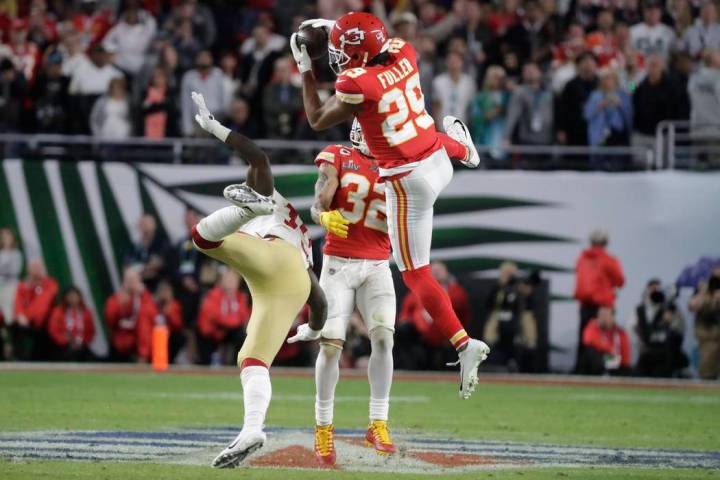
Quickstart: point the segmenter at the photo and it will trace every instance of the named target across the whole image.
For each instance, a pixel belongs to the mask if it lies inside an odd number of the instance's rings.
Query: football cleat
[[[334,425],[325,425],[327,426],[316,425],[315,432],[315,444],[314,449],[316,458],[319,464],[322,465],[333,466],[336,462],[336,452],[334,444]]]
[[[460,120],[454,116],[448,115],[443,118],[443,126],[446,132],[450,137],[464,145],[468,151],[467,157],[463,160],[459,161],[468,168],[477,168],[480,163],[480,158],[469,131],[466,125]]]
[[[490,348],[483,342],[475,339],[470,339],[467,344],[466,348],[458,353],[459,359],[455,362],[446,364],[452,366],[460,364],[460,379],[459,396],[464,399],[468,399],[474,391],[478,381],[478,377],[477,373],[479,365],[485,360],[490,352]]]
[[[212,462],[212,467],[217,468],[236,468],[247,457],[254,452],[261,448],[266,440],[266,434],[263,432],[247,432],[241,431],[232,443],[221,452]]]
[[[389,456],[396,452],[396,448],[390,436],[387,422],[382,420],[374,420],[369,426],[366,435],[366,446],[374,448],[377,455]]]
[[[254,215],[265,215],[273,213],[275,207],[275,203],[272,197],[265,196],[260,194],[246,184],[235,184],[227,186],[224,190],[223,195],[229,202],[239,207],[244,209]]]

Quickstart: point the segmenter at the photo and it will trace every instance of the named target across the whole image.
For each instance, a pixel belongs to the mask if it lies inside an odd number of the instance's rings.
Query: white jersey
[[[312,250],[307,228],[290,202],[276,190],[273,192],[273,199],[275,202],[275,209],[273,214],[257,216],[242,226],[239,230],[244,233],[257,236],[262,238],[271,235],[283,239],[297,248],[301,252],[307,268],[312,266]]]
[[[654,54],[658,54],[667,60],[672,49],[676,41],[676,35],[672,28],[666,25],[661,23],[654,26],[650,26],[644,23],[638,23],[630,28],[631,45],[634,49],[639,51],[646,57]]]

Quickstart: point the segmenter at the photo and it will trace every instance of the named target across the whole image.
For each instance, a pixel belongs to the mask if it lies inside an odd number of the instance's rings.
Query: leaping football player
[[[236,468],[241,461],[264,444],[266,436],[263,430],[265,417],[272,395],[269,367],[283,343],[298,313],[307,301],[310,305],[312,315],[306,327],[304,339],[311,340],[319,338],[328,311],[325,297],[311,268],[311,252],[307,229],[291,204],[275,188],[268,157],[248,138],[223,126],[210,113],[201,94],[193,92],[192,98],[198,109],[195,119],[202,128],[233,148],[249,165],[245,184],[226,186],[223,196],[233,205],[222,208],[203,218],[192,230],[193,241],[200,251],[236,270],[246,280],[252,299],[252,312],[247,327],[247,335],[237,358],[243,388],[244,420],[242,429],[233,442],[212,461],[215,468]]]
[[[371,154],[378,161],[379,175],[386,183],[387,220],[393,255],[406,285],[421,301],[434,323],[457,350],[460,364],[460,397],[469,398],[477,383],[477,369],[489,354],[489,347],[483,342],[469,337],[454,311],[447,293],[432,276],[429,266],[432,234],[433,208],[436,199],[452,178],[453,168],[436,130],[432,117],[427,113],[414,48],[400,38],[388,38],[386,28],[379,18],[366,12],[347,13],[336,21],[319,19],[309,20],[300,25],[328,29],[330,65],[338,76],[335,85],[336,93],[323,103],[320,99],[306,46],[297,44],[297,32],[291,37],[290,45],[303,80],[303,100],[307,119],[314,130],[324,130],[354,117],[358,119]],[[479,157],[466,126],[458,119],[448,115],[442,122],[448,135],[465,146],[466,153],[461,163],[472,168],[479,166]]]
[[[390,243],[387,228],[384,181],[380,179],[376,160],[371,156],[358,121],[354,120],[350,135],[352,148],[332,144],[318,154],[315,161],[319,171],[315,191],[315,200],[311,212],[314,221],[322,225],[326,230],[322,271],[320,281],[328,302],[328,319],[322,331],[320,342],[321,348],[316,361],[315,456],[321,465],[334,465],[336,461],[333,419],[335,389],[339,379],[339,362],[351,316],[356,306],[367,325],[371,344],[371,351],[367,373],[370,386],[369,423],[366,435],[366,444],[374,448],[378,455],[390,455],[397,452],[388,428],[389,399],[393,372],[393,358],[392,354],[396,304],[392,275],[389,267]],[[466,155],[466,147],[444,134],[438,134],[450,157],[461,159]],[[301,326],[297,335],[287,341],[306,340],[303,329],[309,328]]]

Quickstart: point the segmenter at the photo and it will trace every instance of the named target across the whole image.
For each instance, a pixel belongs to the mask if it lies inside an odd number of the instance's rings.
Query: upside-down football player
[[[315,454],[319,464],[334,465],[336,460],[333,419],[335,389],[339,379],[339,362],[352,312],[357,307],[368,329],[371,347],[367,373],[370,386],[369,419],[366,441],[379,455],[392,455],[396,450],[388,429],[389,398],[393,372],[393,358],[392,354],[396,304],[392,275],[389,267],[390,245],[387,226],[384,181],[379,178],[377,161],[370,154],[358,121],[354,120],[350,135],[352,149],[339,145],[330,145],[318,154],[315,161],[319,171],[315,191],[315,200],[311,211],[313,219],[326,229],[323,262],[320,284],[326,295],[328,306],[328,318],[320,338],[321,348],[316,361]],[[438,134],[451,159],[462,159],[466,153],[466,147],[444,134]],[[297,335],[287,341],[305,340],[304,331],[307,327],[301,327]]]
[[[485,343],[468,336],[453,309],[449,297],[432,275],[429,267],[434,203],[440,193],[451,181],[453,170],[449,157],[438,136],[433,119],[426,111],[414,48],[399,38],[389,39],[384,25],[375,15],[357,12],[347,14],[334,21],[318,19],[305,21],[302,26],[328,29],[330,65],[338,75],[335,85],[336,93],[323,103],[319,98],[311,61],[305,44],[299,45],[297,32],[291,37],[290,44],[303,81],[303,100],[307,119],[314,130],[324,130],[354,117],[358,119],[371,154],[378,162],[380,177],[385,180],[388,225],[394,258],[409,289],[419,298],[437,326],[458,352],[460,368],[460,397],[469,398],[477,382],[477,368],[487,357],[489,349]],[[447,115],[443,121],[446,133],[466,147],[466,153],[461,163],[473,168],[479,165],[479,157],[466,126],[458,119]]]
[[[201,220],[192,230],[193,241],[199,250],[231,267],[244,277],[252,298],[252,311],[247,328],[247,335],[238,355],[243,390],[244,420],[242,429],[233,442],[214,459],[213,466],[220,468],[237,467],[245,457],[262,446],[267,438],[262,429],[272,393],[268,369],[284,341],[297,315],[307,301],[312,312],[304,338],[310,340],[319,338],[327,313],[327,305],[321,288],[311,268],[311,250],[306,228],[291,204],[275,189],[268,156],[246,137],[225,127],[216,120],[208,110],[201,94],[193,92],[192,97],[199,110],[195,118],[201,127],[235,149],[249,165],[246,183],[225,187],[224,196],[233,205],[219,209]]]

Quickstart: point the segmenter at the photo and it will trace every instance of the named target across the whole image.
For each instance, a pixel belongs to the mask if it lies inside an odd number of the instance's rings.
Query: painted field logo
[[[377,456],[363,445],[364,430],[337,430],[338,469],[350,471],[396,471],[402,473],[439,473],[451,471],[458,472],[499,468],[563,466],[617,466],[659,468],[693,468],[720,469],[720,453],[683,450],[623,449],[592,447],[528,444],[509,442],[454,440],[409,434],[396,434],[396,442],[400,449],[398,454],[389,458]],[[210,428],[148,432],[96,431],[56,431],[0,433],[0,457],[21,460],[47,459],[86,461],[117,461],[209,465],[213,458],[238,432],[233,428]],[[312,448],[313,436],[311,430],[289,429],[270,429],[266,446],[246,461],[249,468],[317,468]]]

